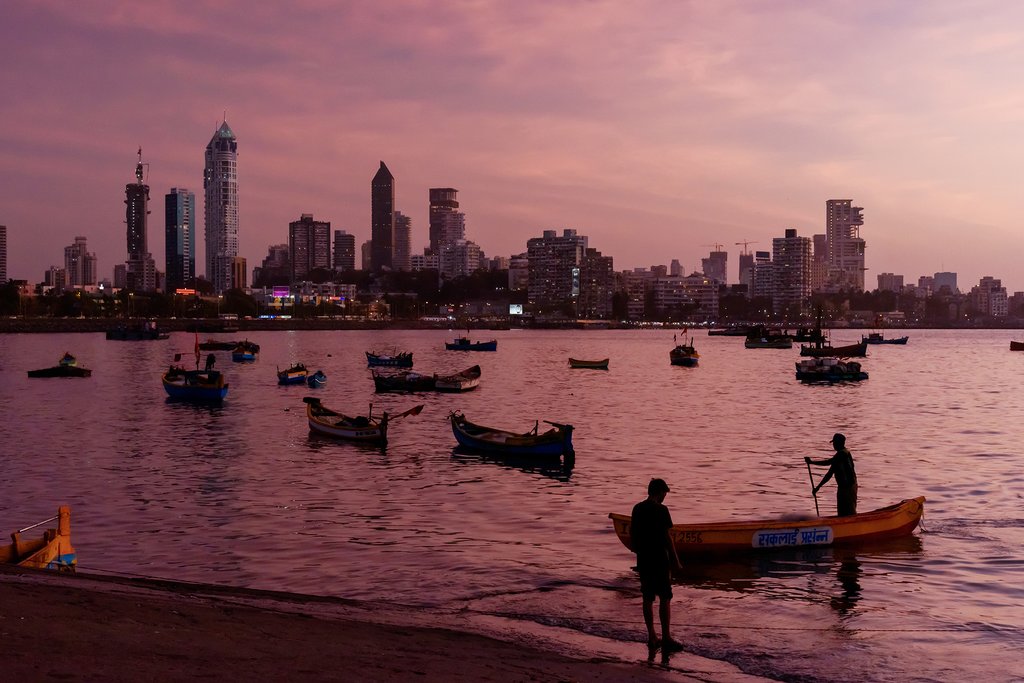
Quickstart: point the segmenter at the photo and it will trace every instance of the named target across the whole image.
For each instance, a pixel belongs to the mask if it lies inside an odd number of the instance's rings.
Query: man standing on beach
[[[816,461],[805,456],[805,463],[822,466],[829,466],[829,470],[814,488],[811,493],[816,494],[821,487],[834,476],[837,484],[837,516],[843,516],[856,515],[858,485],[852,455],[845,445],[846,438],[844,434],[836,433],[832,438],[831,443],[836,452],[834,456],[826,460]]]
[[[669,533],[672,523],[669,509],[662,503],[670,489],[663,479],[656,478],[649,481],[647,498],[634,506],[632,513],[630,534],[633,551],[637,554],[637,569],[640,577],[644,617],[648,633],[648,645],[651,656],[661,646],[663,654],[680,651],[683,646],[671,638],[670,632],[671,602],[672,595],[671,576],[673,570],[680,568],[680,563]],[[654,626],[653,604],[656,597],[660,600],[659,609],[662,638],[658,640]]]

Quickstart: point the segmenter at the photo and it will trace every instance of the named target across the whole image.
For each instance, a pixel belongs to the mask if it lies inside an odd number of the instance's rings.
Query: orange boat
[[[700,524],[675,524],[669,532],[679,556],[694,556],[755,551],[815,545],[823,546],[848,544],[909,536],[918,525],[923,515],[925,497],[915,497],[881,509],[849,516],[818,517],[799,521],[770,520],[746,522],[724,522]],[[610,513],[618,539],[632,551],[630,532],[631,516]]]
[[[70,542],[70,507],[65,505],[59,507],[58,515],[11,533],[12,542],[8,545],[0,547],[0,564],[7,564],[22,567],[73,572],[77,563],[76,553]],[[26,541],[21,540],[21,533],[56,520],[57,528],[46,529],[41,539]]]

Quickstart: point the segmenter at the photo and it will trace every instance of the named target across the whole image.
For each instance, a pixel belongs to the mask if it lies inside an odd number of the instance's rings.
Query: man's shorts
[[[666,566],[659,566],[651,567],[637,566],[640,579],[642,597],[645,602],[651,602],[657,597],[663,600],[670,600],[672,596],[670,569]]]

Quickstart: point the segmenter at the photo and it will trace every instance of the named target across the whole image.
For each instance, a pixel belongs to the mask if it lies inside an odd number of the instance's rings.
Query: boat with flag
[[[390,423],[398,419],[419,414],[424,409],[422,404],[392,416],[385,411],[378,417],[373,415],[371,403],[367,416],[350,416],[326,407],[321,402],[319,398],[307,396],[302,399],[307,406],[307,419],[310,431],[321,435],[339,439],[377,445],[386,445]]]
[[[670,350],[670,363],[674,365],[688,367],[695,367],[699,361],[699,355],[694,348],[692,337],[687,340],[686,333],[686,328],[683,331],[684,338],[682,343],[676,343],[676,346]],[[676,336],[674,335],[674,342],[677,342]]]
[[[809,546],[849,545],[909,536],[919,524],[924,512],[925,497],[904,499],[898,503],[872,511],[848,516],[811,517],[803,520],[770,520],[677,524],[670,528],[669,535],[680,557],[695,557]],[[632,550],[629,515],[610,513],[616,535],[626,548]]]
[[[28,526],[11,533],[11,544],[0,545],[0,564],[11,565],[24,568],[49,569],[64,572],[74,572],[77,562],[77,554],[71,543],[70,520],[70,506],[61,505],[56,516]],[[40,538],[22,541],[21,534],[54,521],[58,522],[55,527],[46,529]]]

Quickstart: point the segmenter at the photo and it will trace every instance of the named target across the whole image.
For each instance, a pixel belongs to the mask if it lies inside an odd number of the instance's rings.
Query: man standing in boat
[[[813,489],[813,495],[827,482],[834,476],[837,484],[837,516],[843,516],[856,515],[858,485],[852,455],[845,446],[846,436],[840,433],[836,433],[830,441],[836,452],[834,456],[825,460],[817,461],[805,456],[805,463],[821,466],[829,466],[829,470]]]
[[[648,483],[648,498],[633,506],[630,533],[632,547],[637,556],[637,569],[640,577],[644,617],[647,629],[649,652],[651,656],[660,646],[664,655],[682,650],[682,645],[671,638],[670,631],[672,589],[671,584],[672,571],[680,568],[680,563],[669,533],[672,523],[669,509],[662,503],[670,489],[663,479],[655,478]],[[656,597],[660,600],[659,609],[662,637],[658,640],[654,625],[653,604]]]

